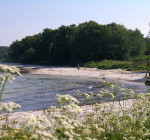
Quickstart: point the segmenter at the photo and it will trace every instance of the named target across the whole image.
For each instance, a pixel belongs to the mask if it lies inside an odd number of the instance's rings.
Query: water
[[[75,90],[79,90],[82,92],[91,92],[91,91],[96,94],[99,92],[100,88],[103,88],[102,79],[92,79],[68,77],[62,77],[47,75],[36,75],[24,74],[23,76],[19,77],[17,77],[15,81],[14,80],[12,84],[7,84],[3,95],[2,96],[2,102],[7,102],[12,101],[17,103],[21,105],[22,107],[23,108],[16,110],[19,111],[31,111],[43,109],[52,106],[56,105],[56,95],[59,94],[66,94],[75,95]],[[143,85],[137,84],[126,83],[126,86],[135,90],[140,93],[139,89],[143,91],[146,89]]]
[[[37,110],[49,107],[49,106],[56,105],[56,94],[67,94],[74,95],[74,94],[77,89],[81,91],[81,92],[90,91],[98,92],[101,85],[99,81],[90,80],[77,78],[73,78],[69,77],[70,78],[63,77],[59,77],[47,75],[24,75],[20,77],[17,77],[15,81],[14,80],[12,84],[7,84],[3,95],[2,96],[2,102],[5,102],[12,101],[20,104],[23,107],[18,111],[24,111]]]

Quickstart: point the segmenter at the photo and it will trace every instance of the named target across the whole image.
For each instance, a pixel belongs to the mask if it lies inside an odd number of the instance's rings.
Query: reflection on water
[[[30,75],[26,74],[24,75],[16,78],[16,80],[11,84],[7,84],[3,95],[2,96],[2,102],[6,102],[11,101],[18,103],[23,107],[17,111],[24,111],[37,110],[45,108],[47,108],[50,106],[56,105],[56,94],[67,94],[74,95],[76,90],[78,89],[82,92],[89,92],[91,91],[97,94],[102,86],[102,80],[100,79],[86,79],[66,77],[60,77],[48,75]],[[138,90],[140,85],[143,91],[144,89],[142,85],[129,84],[130,88],[132,88],[136,90]]]

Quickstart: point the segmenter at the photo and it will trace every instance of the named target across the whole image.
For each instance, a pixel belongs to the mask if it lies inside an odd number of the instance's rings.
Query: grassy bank
[[[129,71],[143,70],[147,70],[148,68],[148,63],[149,65],[148,61],[124,61],[108,60],[102,60],[104,61],[96,62],[92,61],[84,64],[84,66],[86,66],[90,68],[106,69],[125,69]]]

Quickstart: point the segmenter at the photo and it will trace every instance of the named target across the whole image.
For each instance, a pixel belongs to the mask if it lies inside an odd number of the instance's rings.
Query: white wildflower
[[[38,129],[36,130],[35,130],[34,134],[33,132],[31,137],[32,139],[36,139],[49,140],[57,140],[50,132],[45,130],[46,131],[42,131]]]
[[[95,105],[94,103],[94,110],[97,111],[102,108],[102,104],[100,104],[96,103]]]
[[[109,72],[107,71],[102,73],[99,75],[99,76],[103,78],[105,78],[112,73]]]
[[[69,122],[73,121],[71,119],[69,120],[70,119],[66,116],[62,115],[57,115],[56,117],[55,115],[55,120],[56,120],[58,124],[58,128],[61,129],[69,130],[74,129],[74,126]]]
[[[130,140],[136,140],[136,138],[131,136],[129,139]]]
[[[84,134],[87,135],[91,135],[91,130],[87,128],[86,127],[83,131]]]
[[[66,117],[68,116],[62,115],[56,115],[55,118],[57,126],[57,129],[62,130],[68,131],[73,134],[72,130],[75,128],[81,127],[81,123],[77,120]]]
[[[106,131],[102,128],[98,128],[98,132],[99,131],[104,133]]]
[[[42,117],[38,117],[31,113],[25,113],[25,121],[23,122],[21,122],[21,126],[27,131],[31,133],[34,132],[35,132],[35,130],[38,132],[37,130],[42,131],[47,127],[45,126],[49,126],[50,124],[50,123],[46,118]]]
[[[119,90],[120,92],[124,92],[126,90],[124,88],[120,88]]]
[[[96,95],[100,98],[104,97],[103,96],[103,93],[102,95],[100,91],[99,94]]]
[[[20,72],[21,71],[17,68],[13,66],[1,65],[0,66],[0,71],[7,72],[11,74],[14,74],[21,75]]]
[[[57,94],[57,103],[59,104],[72,103],[72,102],[78,104],[79,103],[76,98],[75,98],[70,95],[61,95]]]
[[[128,140],[128,138],[124,137],[123,136],[123,140]]]
[[[135,92],[131,89],[129,89],[127,90],[128,94],[135,94]]]
[[[13,76],[10,78],[13,80],[15,80],[15,77]]]
[[[75,91],[75,96],[77,97],[81,95],[81,92],[78,90]]]
[[[28,132],[33,132],[34,131],[36,127],[38,122],[37,123],[37,118],[34,114],[30,113],[25,113],[26,118],[25,121],[26,122],[21,123],[22,126],[26,129],[27,129]]]
[[[20,108],[22,107],[18,104],[13,102],[9,102],[7,103],[0,103],[0,111],[6,111],[10,113],[13,112],[14,109]]]
[[[103,97],[103,96],[108,94],[110,91],[106,89],[102,88],[100,92],[99,90],[99,93],[96,95],[100,98]]]
[[[93,92],[89,92],[89,93],[92,97],[94,94]]]
[[[0,84],[2,84],[5,79],[4,75],[0,75]]]
[[[69,138],[73,138],[73,136],[68,132],[70,131],[65,131],[64,134]]]
[[[82,111],[81,107],[75,104],[76,103],[71,103],[71,104],[63,106],[62,109],[65,111],[75,113],[82,113]]]
[[[114,82],[112,83],[110,83],[110,87],[113,88],[117,87],[118,85],[118,83]]]
[[[91,95],[87,93],[84,93],[82,94],[83,96],[86,100],[90,100],[93,99],[93,95]]]
[[[114,93],[109,93],[113,99],[115,96],[112,94]]]
[[[118,69],[118,72],[122,74],[125,74],[126,72],[126,70]]]
[[[9,83],[13,83],[11,82],[16,79],[15,78],[13,75],[14,74],[21,75],[18,68],[16,68],[12,66],[10,66],[0,65],[0,71],[3,71],[3,75],[0,75],[0,84],[3,84],[4,82],[5,80],[5,82],[8,81]]]

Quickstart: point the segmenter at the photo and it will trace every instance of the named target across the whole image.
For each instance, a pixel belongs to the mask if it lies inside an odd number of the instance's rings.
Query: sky
[[[146,37],[150,29],[149,23],[150,21],[150,0],[0,0],[0,46],[9,46],[12,42],[16,40],[20,40],[25,37],[40,33],[46,28],[56,29],[62,25],[68,25],[75,24],[77,25],[84,22],[92,20],[102,25],[109,24],[113,22],[124,25],[126,28],[134,30],[136,28],[140,30],[142,34]]]

